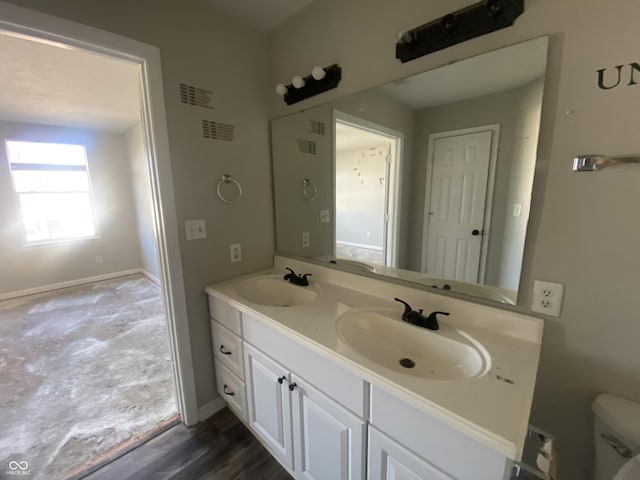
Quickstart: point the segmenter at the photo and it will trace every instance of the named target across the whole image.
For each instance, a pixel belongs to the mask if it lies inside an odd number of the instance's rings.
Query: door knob
[[[475,230],[471,230],[473,231],[471,232],[473,236],[478,236],[480,233],[481,232],[477,229],[473,229]]]

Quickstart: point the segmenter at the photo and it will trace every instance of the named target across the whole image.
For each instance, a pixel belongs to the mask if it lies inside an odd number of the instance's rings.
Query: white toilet
[[[595,417],[595,459],[594,480],[640,480],[640,404],[635,402],[607,394],[601,394],[594,401],[592,407]]]

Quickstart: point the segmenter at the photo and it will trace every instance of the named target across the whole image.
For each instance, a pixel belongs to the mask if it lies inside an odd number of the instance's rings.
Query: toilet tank
[[[594,401],[592,407],[595,418],[594,422],[595,444],[595,459],[594,480],[611,480],[624,464],[631,458],[640,454],[640,404],[635,402],[607,394],[601,394]]]

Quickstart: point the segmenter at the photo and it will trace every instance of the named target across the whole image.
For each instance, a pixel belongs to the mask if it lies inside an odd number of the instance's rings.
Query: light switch
[[[320,211],[320,222],[323,223],[329,223],[330,221],[330,211],[327,209]]]
[[[203,239],[207,238],[206,231],[206,225],[204,219],[199,219],[195,220],[186,220],[185,223],[186,240],[192,240]]]

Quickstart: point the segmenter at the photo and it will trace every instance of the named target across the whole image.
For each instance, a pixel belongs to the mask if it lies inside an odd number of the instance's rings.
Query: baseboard
[[[214,399],[198,409],[198,413],[199,421],[201,422],[205,420],[225,407],[226,403],[222,397],[219,396]]]
[[[142,273],[142,269],[132,269],[100,275],[90,277],[86,277],[69,281],[46,285],[29,289],[28,289],[0,294],[0,301],[14,298],[66,288],[120,277],[130,275]]]
[[[146,271],[147,270],[140,269],[139,272],[140,273],[157,286],[160,287],[160,279],[154,275]]]

